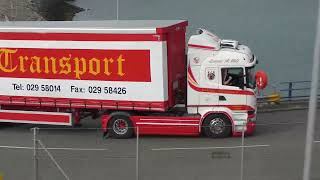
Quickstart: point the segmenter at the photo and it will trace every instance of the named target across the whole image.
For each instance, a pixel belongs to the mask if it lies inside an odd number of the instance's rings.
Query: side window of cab
[[[241,67],[237,68],[221,68],[221,84],[225,86],[232,86],[242,88],[244,87],[244,72],[243,68],[239,68]]]

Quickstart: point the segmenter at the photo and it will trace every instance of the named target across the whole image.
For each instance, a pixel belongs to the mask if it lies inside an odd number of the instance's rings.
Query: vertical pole
[[[136,180],[139,180],[139,128],[137,125],[136,130]]]
[[[308,119],[306,136],[305,153],[304,165],[303,176],[303,180],[309,180],[310,178],[311,163],[312,155],[312,151],[314,140],[314,127],[316,119],[317,103],[317,95],[319,80],[320,50],[320,3],[318,0],[318,13],[317,26],[315,43],[313,60],[313,64],[312,79],[310,97],[309,104]]]
[[[242,140],[241,145],[241,166],[240,168],[241,172],[240,179],[243,180],[243,176],[244,172],[243,174],[244,168],[244,141],[245,127],[243,127],[242,130],[242,135],[241,142]]]
[[[292,82],[289,82],[289,88],[287,89],[289,89],[288,93],[289,101],[293,100],[292,99],[292,96],[293,84]]]
[[[117,15],[117,20],[119,20],[119,0],[117,0],[117,13],[116,11]]]
[[[33,157],[34,159],[34,180],[38,180],[38,159],[37,154],[38,154],[37,150],[38,152],[38,148],[37,145],[38,147],[37,132],[38,128],[36,127],[34,128],[33,129],[33,133],[34,149]]]

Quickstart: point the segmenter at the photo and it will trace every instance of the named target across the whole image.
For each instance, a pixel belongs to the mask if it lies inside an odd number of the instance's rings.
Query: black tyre
[[[229,118],[222,114],[212,114],[205,118],[204,123],[203,121],[202,129],[204,133],[207,137],[218,138],[220,138],[229,137],[231,133],[232,129],[232,127]]]
[[[132,137],[134,132],[133,125],[129,117],[124,115],[116,115],[111,118],[108,126],[110,133],[111,137],[125,139],[123,138],[128,138]]]

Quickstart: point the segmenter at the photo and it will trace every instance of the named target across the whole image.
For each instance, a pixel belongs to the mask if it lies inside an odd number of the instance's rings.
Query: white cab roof
[[[157,33],[157,30],[166,28],[180,24],[184,24],[187,25],[187,21],[183,20],[118,20],[107,20],[105,21],[18,21],[4,22],[0,22],[0,32],[43,32],[66,33],[106,33],[129,34],[153,34]]]

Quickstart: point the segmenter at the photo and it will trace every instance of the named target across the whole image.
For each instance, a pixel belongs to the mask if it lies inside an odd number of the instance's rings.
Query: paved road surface
[[[151,136],[139,138],[139,178],[143,180],[189,180],[218,179],[229,180],[240,179],[241,155],[241,148],[236,147],[241,145],[241,138],[213,139],[202,137],[167,137]],[[115,139],[102,139],[100,130],[58,129],[41,129],[38,137],[45,146],[52,148],[80,148],[72,150],[50,149],[51,153],[71,180],[122,180],[135,179],[136,163],[136,139],[119,140]],[[244,167],[244,180],[300,180],[302,176],[304,145],[307,110],[267,113],[260,113],[258,121],[259,125],[254,136],[245,138]],[[4,180],[33,180],[33,151],[29,149],[10,149],[0,148],[0,170],[5,176]],[[31,125],[20,125],[0,127],[0,146],[11,146],[32,147],[32,140]],[[64,178],[49,157],[43,150],[39,150],[39,180],[63,180]],[[320,142],[315,142],[313,161],[313,180],[320,180],[320,162]],[[85,127],[98,127],[98,121],[86,121]],[[316,139],[320,141],[320,122],[318,121],[316,129]],[[86,151],[82,148],[94,148],[94,151]],[[52,128],[52,126],[41,126],[41,128]],[[320,117],[320,110],[317,115]]]

